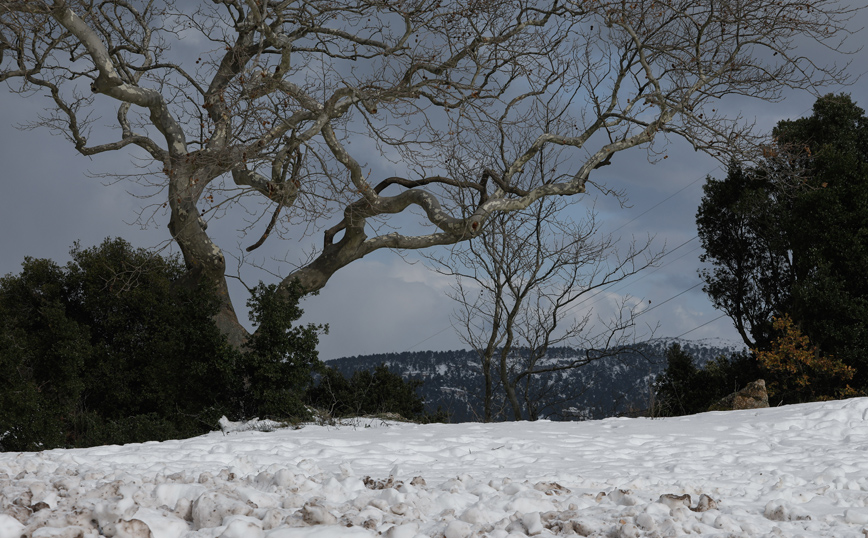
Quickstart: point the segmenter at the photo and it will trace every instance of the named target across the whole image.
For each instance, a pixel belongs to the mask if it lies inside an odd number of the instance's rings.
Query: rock
[[[762,378],[749,384],[744,388],[725,397],[709,407],[709,411],[721,411],[765,408],[769,408],[768,397],[765,382]]]
[[[312,502],[309,502],[304,505],[301,510],[302,520],[309,525],[333,525],[337,524],[337,518],[325,508]]]
[[[700,497],[696,507],[690,509],[696,512],[704,512],[709,510],[713,510],[718,508],[717,502],[713,498],[703,493]]]

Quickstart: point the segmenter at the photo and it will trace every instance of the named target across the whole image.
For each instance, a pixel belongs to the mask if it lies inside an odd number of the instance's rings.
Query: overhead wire
[[[710,170],[705,176],[701,176],[674,192],[664,199],[633,218],[612,231],[613,233],[632,223],[651,211],[655,209],[675,196],[709,175],[721,167],[718,165]]]
[[[651,307],[639,313],[637,316],[646,314],[651,311],[686,293],[698,287],[704,283],[700,282],[690,287],[663,301],[655,304]]]
[[[449,325],[436,333],[426,338],[409,348],[405,350],[405,352],[410,351],[427,341],[434,337],[438,336],[447,330],[453,328],[453,326]]]
[[[654,306],[639,313],[636,317],[640,316],[694,289],[702,284],[702,281],[689,288],[681,291],[675,295],[664,300],[658,303]],[[441,334],[453,326],[449,325],[437,332],[416,343],[404,351],[410,351],[427,341]],[[603,288],[590,297],[574,305],[563,311],[564,314],[574,309],[584,303],[593,299],[609,288]],[[696,236],[678,246],[667,254],[674,252],[681,247],[694,240]],[[668,263],[672,263],[697,249],[693,249]],[[614,291],[618,291],[641,280],[641,278],[624,286]],[[612,286],[621,282],[621,281],[612,283]],[[665,265],[658,268],[657,269],[665,267]],[[591,307],[596,301],[590,305]]]
[[[726,316],[726,314],[722,314],[717,317],[709,321],[691,329],[675,337],[677,339],[682,337],[692,332],[708,325]]]
[[[624,283],[625,279],[615,281],[605,286],[589,297],[573,305],[563,312],[566,313],[587,302],[592,300],[604,292],[609,290],[620,283],[622,286],[612,292],[620,291],[633,285],[661,269],[682,258],[700,248],[696,247],[678,257],[664,264],[646,272],[634,280]],[[685,245],[698,238],[698,236],[693,236],[692,238],[684,242],[665,254],[661,256],[661,259],[673,253]],[[592,306],[599,301],[595,301],[587,306]]]

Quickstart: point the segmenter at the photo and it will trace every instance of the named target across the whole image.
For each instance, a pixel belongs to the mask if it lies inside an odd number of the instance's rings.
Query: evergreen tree
[[[696,220],[710,270],[702,271],[706,292],[733,320],[746,344],[760,351],[768,351],[775,336],[772,317],[788,315],[821,354],[832,356],[856,370],[851,385],[862,392],[868,387],[868,320],[868,282],[863,275],[868,262],[868,119],[847,95],[828,95],[817,100],[810,117],[780,122],[773,132],[776,145],[768,150],[768,161],[762,167],[746,168],[734,163],[724,181],[709,180]]]
[[[683,350],[677,342],[668,348],[666,353],[667,367],[655,382],[655,416],[677,416],[705,412],[713,404],[725,396],[744,387],[750,382],[763,376],[756,361],[751,355],[744,353],[735,354],[730,357],[720,356],[708,362],[701,368],[697,366],[694,358]]]
[[[244,346],[246,351],[242,356],[236,376],[242,380],[238,397],[243,415],[247,417],[261,416],[306,418],[308,414],[304,406],[305,393],[313,381],[314,374],[322,368],[316,349],[319,331],[326,331],[328,327],[319,325],[293,326],[304,312],[297,304],[305,292],[295,281],[279,294],[278,286],[261,284],[253,289],[248,305],[250,309],[250,319],[258,328]]]
[[[697,407],[695,402],[696,380],[699,371],[694,362],[693,358],[682,350],[680,345],[676,343],[669,347],[666,352],[667,366],[663,374],[658,376],[655,386],[655,415],[664,416],[676,416],[694,413]]]
[[[767,346],[771,338],[771,318],[775,313],[790,308],[793,272],[786,235],[787,209],[776,201],[776,185],[764,171],[745,171],[735,163],[731,163],[725,180],[708,179],[704,188],[704,195],[697,214],[697,226],[704,251],[700,260],[712,266],[699,272],[705,283],[704,290],[710,297],[715,307],[724,311],[733,321],[744,342],[751,348]]]

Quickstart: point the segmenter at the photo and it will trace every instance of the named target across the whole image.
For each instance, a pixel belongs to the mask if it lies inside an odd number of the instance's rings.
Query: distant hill
[[[536,376],[533,383],[522,389],[541,399],[540,416],[554,420],[575,420],[596,419],[639,412],[649,407],[652,381],[665,369],[665,349],[676,342],[701,365],[721,355],[728,355],[743,350],[743,346],[716,339],[693,341],[668,338],[652,340],[637,344],[615,356],[598,360],[580,368]],[[371,370],[382,363],[406,379],[422,380],[421,393],[429,410],[434,411],[440,408],[449,412],[453,423],[480,420],[484,387],[480,364],[474,351],[456,350],[375,354],[334,359],[326,363],[347,375],[359,369]],[[550,350],[546,359],[550,364],[567,363],[579,356],[584,356],[584,351],[570,348],[555,348]],[[498,385],[495,390],[498,409],[506,411],[502,388]]]

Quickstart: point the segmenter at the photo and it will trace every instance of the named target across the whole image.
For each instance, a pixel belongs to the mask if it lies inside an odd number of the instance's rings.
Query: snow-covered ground
[[[68,538],[98,536],[141,537],[307,538],[384,536],[389,538],[578,535],[614,537],[714,536],[727,537],[866,537],[868,528],[868,398],[747,411],[705,414],[673,419],[614,419],[577,423],[542,422],[494,424],[418,425],[359,420],[354,426],[332,427],[308,426],[298,430],[219,432],[188,440],[30,453],[0,453],[0,538]]]

